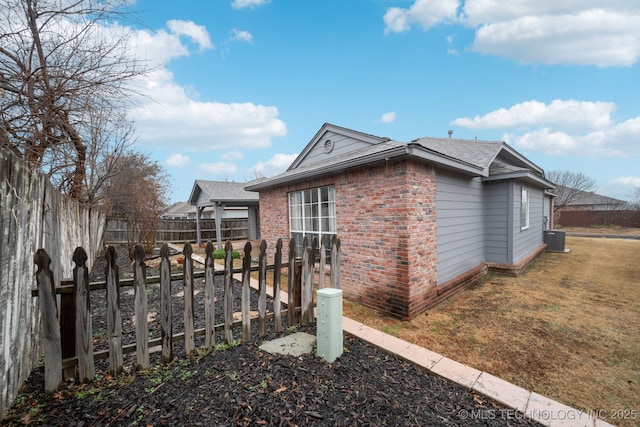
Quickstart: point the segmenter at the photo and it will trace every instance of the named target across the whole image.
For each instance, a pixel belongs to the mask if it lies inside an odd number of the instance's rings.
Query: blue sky
[[[187,200],[196,179],[246,181],[259,175],[272,176],[285,170],[325,122],[400,141],[429,136],[446,137],[449,128],[457,138],[503,140],[546,170],[567,170],[584,173],[597,181],[600,194],[628,200],[632,187],[640,185],[640,5],[636,0],[509,0],[323,0],[187,0],[137,0],[132,7],[139,21],[123,23],[137,45],[136,53],[154,67],[140,82],[147,97],[140,100],[132,113],[140,133],[136,146],[164,166],[172,177],[171,202]]]

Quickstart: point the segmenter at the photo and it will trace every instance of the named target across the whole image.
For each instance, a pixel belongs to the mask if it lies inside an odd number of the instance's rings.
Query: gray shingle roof
[[[436,152],[442,155],[455,159],[486,169],[505,146],[502,142],[468,140],[441,138],[421,138],[415,142],[428,149]]]
[[[206,181],[208,180],[196,180],[190,201],[192,202],[197,199],[196,188],[203,193],[205,198],[208,200],[216,202],[224,202],[227,204],[237,203],[258,202],[260,196],[256,193],[247,191],[243,188],[248,184],[244,182]]]

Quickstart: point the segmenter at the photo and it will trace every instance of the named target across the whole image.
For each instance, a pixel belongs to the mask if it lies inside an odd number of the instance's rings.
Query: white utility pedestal
[[[317,347],[316,354],[331,363],[343,354],[343,317],[342,290],[331,288],[325,288],[317,291]]]

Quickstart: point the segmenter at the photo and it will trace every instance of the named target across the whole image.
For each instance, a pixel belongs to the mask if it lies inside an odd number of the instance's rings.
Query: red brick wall
[[[261,235],[272,247],[278,238],[289,239],[288,192],[328,185],[335,185],[337,226],[342,252],[342,287],[346,298],[358,301],[365,305],[402,318],[410,318],[424,310],[429,302],[429,290],[436,286],[436,248],[435,175],[430,166],[409,161],[394,161],[374,166],[356,169],[343,174],[280,187],[260,192],[260,220]]]

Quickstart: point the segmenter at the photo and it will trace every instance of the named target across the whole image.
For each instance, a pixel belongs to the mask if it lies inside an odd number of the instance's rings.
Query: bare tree
[[[137,241],[144,243],[148,254],[153,250],[161,213],[167,204],[165,198],[170,186],[168,175],[165,169],[146,155],[138,152],[129,151],[114,159],[111,173],[102,186],[99,196],[103,202],[103,206],[109,215],[126,219],[130,227],[129,232],[129,239],[130,243]]]
[[[635,207],[635,209],[640,209],[640,187],[636,186],[632,191],[631,189],[630,195],[631,205]]]
[[[547,179],[556,184],[557,186],[554,191],[557,196],[554,203],[554,210],[557,211],[570,204],[580,197],[583,193],[596,191],[597,186],[595,180],[582,173],[569,171],[561,171],[555,170],[547,173]]]
[[[131,56],[128,49],[129,41],[113,20],[125,4],[126,0],[0,0],[0,144],[23,158],[29,164],[49,174],[60,190],[79,200],[87,197],[87,161],[99,148],[91,145],[106,138],[105,134],[96,136],[106,129],[96,121],[99,116],[103,124],[119,120],[131,90],[128,83],[143,71],[140,63]]]

